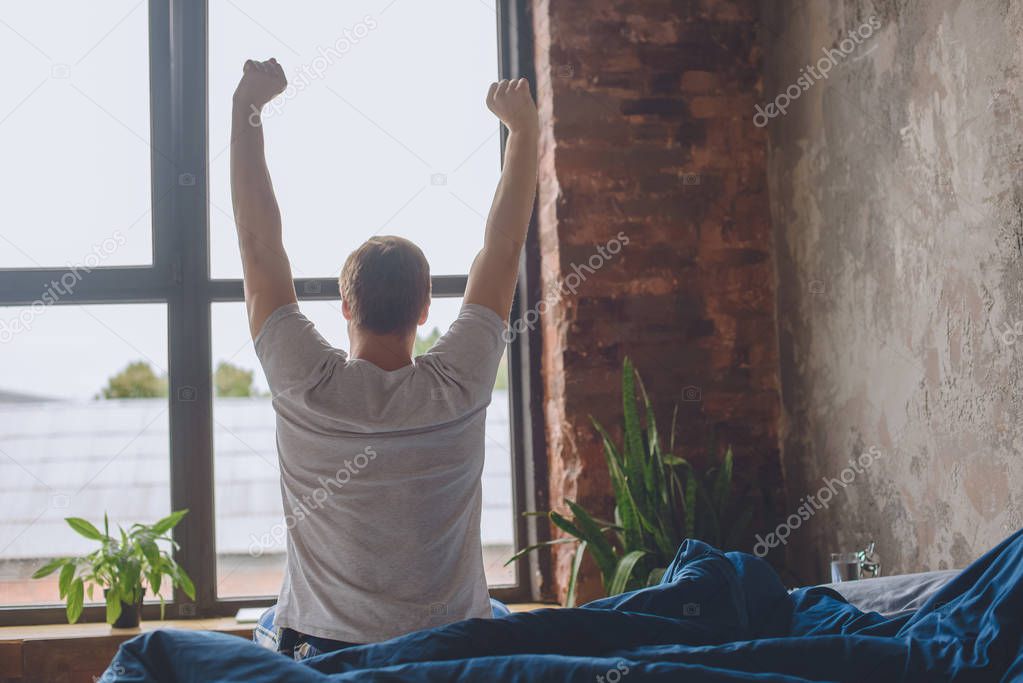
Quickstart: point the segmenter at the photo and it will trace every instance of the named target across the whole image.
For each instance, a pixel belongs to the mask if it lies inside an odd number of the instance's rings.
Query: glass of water
[[[856,553],[832,553],[830,557],[831,581],[835,583],[846,581],[857,580],[860,578],[860,569],[858,557]]]

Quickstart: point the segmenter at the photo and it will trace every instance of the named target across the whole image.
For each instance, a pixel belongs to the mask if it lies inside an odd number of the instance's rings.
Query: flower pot
[[[121,612],[119,616],[111,626],[114,628],[123,629],[135,628],[139,627],[141,616],[141,612],[144,594],[144,589],[140,589],[138,601],[134,604],[131,604],[121,601]],[[107,596],[108,590],[104,589],[104,596]]]

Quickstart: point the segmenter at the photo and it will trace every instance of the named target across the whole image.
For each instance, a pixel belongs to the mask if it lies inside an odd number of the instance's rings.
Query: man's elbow
[[[511,234],[506,231],[497,229],[489,235],[482,252],[487,256],[488,260],[512,260],[517,263],[524,245],[524,236],[520,238]]]
[[[281,222],[279,213],[270,208],[260,210],[235,210],[235,220],[236,228],[240,244],[246,242],[268,244],[280,244],[282,240]]]
[[[239,224],[238,231],[238,240],[242,261],[245,266],[263,269],[267,267],[276,266],[287,262],[287,256],[283,244],[279,238],[247,230]]]

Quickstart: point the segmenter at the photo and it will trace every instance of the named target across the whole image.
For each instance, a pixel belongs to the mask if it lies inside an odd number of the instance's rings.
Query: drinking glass
[[[831,581],[835,583],[846,581],[857,580],[860,578],[860,570],[859,561],[856,553],[832,553],[830,557]]]

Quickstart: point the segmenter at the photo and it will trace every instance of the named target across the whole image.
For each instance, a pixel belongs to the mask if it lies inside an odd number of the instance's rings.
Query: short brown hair
[[[339,281],[341,297],[348,304],[353,324],[378,334],[407,333],[416,329],[420,317],[430,298],[431,284],[429,265],[421,249],[411,241],[397,236],[376,236],[369,239],[349,255],[342,269]]]

